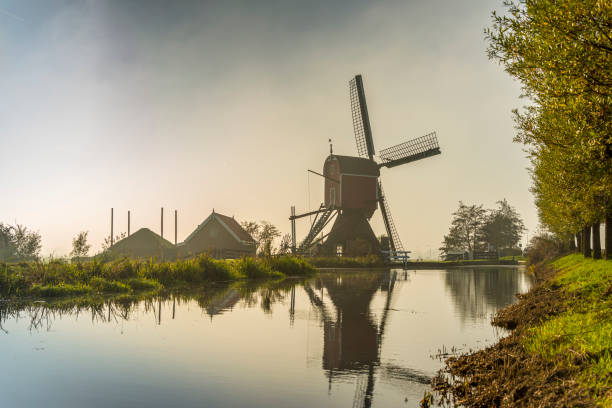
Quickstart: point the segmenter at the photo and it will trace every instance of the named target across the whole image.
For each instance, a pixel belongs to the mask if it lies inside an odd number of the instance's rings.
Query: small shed
[[[216,258],[239,258],[243,256],[254,256],[256,252],[256,245],[255,241],[250,234],[246,232],[234,218],[217,213],[213,210],[211,214],[186,238],[184,242],[178,245],[177,250],[178,257],[186,257],[196,255],[202,253],[207,253]]]
[[[156,258],[160,260],[164,259],[168,250],[172,249],[174,245],[149,229],[147,228],[142,228],[129,236],[117,242],[108,249],[107,253],[114,258],[120,257],[141,258]]]

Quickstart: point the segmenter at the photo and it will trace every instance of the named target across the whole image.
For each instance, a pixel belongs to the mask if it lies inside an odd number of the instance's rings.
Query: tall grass
[[[71,263],[65,260],[52,260],[45,262],[36,262],[5,264],[0,264],[0,295],[7,297],[20,297],[27,296],[50,297],[64,296],[88,293],[122,293],[142,291],[156,291],[168,287],[180,285],[201,285],[215,281],[233,281],[243,279],[280,278],[289,275],[306,275],[314,272],[315,268],[303,259],[288,257],[264,259],[245,258],[238,260],[217,260],[205,255],[196,258],[166,262],[156,262],[152,260],[132,260],[127,258],[106,262],[96,259],[86,262]]]

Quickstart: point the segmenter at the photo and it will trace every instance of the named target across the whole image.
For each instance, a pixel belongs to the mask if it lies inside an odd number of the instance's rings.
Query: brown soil
[[[540,267],[536,276],[541,282],[528,293],[523,295],[518,295],[519,302],[499,311],[493,319],[493,324],[502,327],[513,330],[511,334],[489,348],[474,353],[446,359],[446,367],[433,381],[433,385],[442,397],[441,403],[450,401],[466,407],[590,407],[595,405],[583,388],[574,379],[580,371],[585,357],[577,355],[570,361],[549,361],[527,352],[520,342],[527,329],[566,310],[565,305],[569,295],[553,285],[549,280],[553,273]]]

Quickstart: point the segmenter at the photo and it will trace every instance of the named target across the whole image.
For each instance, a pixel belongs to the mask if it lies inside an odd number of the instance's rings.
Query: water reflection
[[[499,309],[514,302],[516,294],[526,292],[533,282],[530,275],[523,273],[517,273],[517,268],[483,268],[463,268],[449,271],[443,275],[446,288],[455,305],[456,313],[463,321],[489,317]]]
[[[78,349],[83,359],[83,371],[96,361],[95,353],[99,347],[76,341],[81,335],[114,345],[113,332],[96,331],[96,327],[107,324],[120,326],[126,355],[135,360],[133,367],[156,367],[147,353],[138,359],[127,351],[140,348],[144,335],[137,332],[144,322],[154,322],[158,332],[145,331],[150,336],[158,336],[155,356],[170,351],[169,355],[179,358],[175,351],[185,349],[185,360],[178,367],[193,365],[190,376],[169,384],[167,376],[160,377],[163,385],[176,396],[175,406],[237,406],[248,404],[263,406],[346,406],[352,400],[353,407],[394,406],[408,398],[410,407],[421,397],[440,362],[430,360],[429,354],[450,339],[468,343],[470,347],[481,347],[480,338],[492,334],[485,315],[513,302],[515,293],[527,290],[530,282],[526,275],[513,269],[462,269],[449,271],[375,271],[324,273],[309,279],[266,282],[244,282],[214,285],[198,290],[174,292],[156,296],[124,296],[83,300],[19,303],[0,301],[0,336],[18,337],[10,349],[16,354],[14,370],[31,358],[31,350],[20,347],[23,329],[32,333],[63,332],[62,342],[69,348]],[[258,404],[233,392],[211,399],[222,387],[210,378],[226,378],[232,387],[254,380],[257,389],[269,389]],[[300,351],[312,343],[318,349],[315,372],[299,358]],[[133,393],[146,380],[131,380],[134,375],[151,376],[154,370],[125,374],[125,382],[135,381]],[[36,359],[55,358],[48,352],[29,362],[32,370],[41,370]],[[160,396],[153,393],[147,398],[148,406],[160,406]],[[307,338],[314,323],[316,339],[300,343],[300,332]],[[260,372],[271,365],[277,369],[252,378],[253,369]],[[62,406],[72,402],[62,395],[53,406]],[[23,387],[14,377],[8,376],[4,380]],[[84,319],[92,322],[88,327],[78,323]],[[106,394],[102,393],[95,398],[105,402]],[[274,385],[267,385],[271,377],[276,378]],[[201,371],[210,366],[211,373]],[[203,331],[203,322],[210,328]]]

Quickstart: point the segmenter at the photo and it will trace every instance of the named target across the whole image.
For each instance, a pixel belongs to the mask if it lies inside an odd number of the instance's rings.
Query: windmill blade
[[[356,75],[349,83],[352,119],[356,142],[359,156],[372,159],[375,153],[374,149],[371,129],[369,119],[362,79],[361,75]]]
[[[436,155],[441,154],[437,139],[436,132],[433,132],[426,135],[397,145],[386,149],[381,150],[379,156],[382,162],[379,166],[391,168],[403,164],[419,160]]]
[[[381,212],[385,226],[387,234],[389,238],[390,247],[391,251],[402,251],[404,250],[398,233],[391,215],[390,207],[383,190],[381,182],[379,180],[378,185],[380,196],[379,195],[380,206]]]

